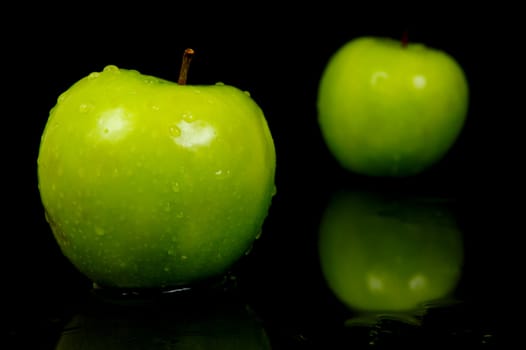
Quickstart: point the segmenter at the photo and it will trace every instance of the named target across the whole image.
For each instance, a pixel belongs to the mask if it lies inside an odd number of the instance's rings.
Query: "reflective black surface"
[[[476,22],[469,26],[449,20],[447,26],[407,24],[353,23],[336,19],[318,27],[321,14],[303,18],[292,26],[285,16],[256,21],[231,16],[218,23],[195,20],[190,26],[176,21],[146,21],[143,27],[133,16],[117,25],[111,16],[102,16],[97,28],[85,25],[89,19],[76,20],[73,13],[64,20],[48,18],[46,26],[8,41],[6,72],[9,83],[3,142],[3,177],[8,196],[4,197],[2,259],[2,303],[4,324],[1,341],[4,349],[134,349],[208,348],[251,349],[333,349],[369,347],[391,348],[395,345],[492,347],[503,342],[510,322],[506,316],[518,300],[513,296],[515,272],[518,228],[514,223],[518,206],[509,198],[518,197],[516,149],[510,143],[512,132],[518,128],[506,78],[512,64],[500,52],[487,50],[488,45],[505,39],[502,31]],[[98,290],[62,256],[45,221],[36,183],[36,161],[39,140],[49,111],[59,93],[81,77],[108,64],[137,69],[142,72],[175,80],[182,51],[189,46],[196,50],[188,81],[206,84],[221,81],[247,89],[264,110],[275,140],[278,160],[276,179],[277,192],[262,234],[250,254],[244,257],[226,277],[197,288],[164,294],[128,292],[120,296]],[[318,79],[329,55],[346,40],[361,34],[397,35],[408,27],[414,41],[423,41],[451,52],[465,68],[472,92],[468,122],[457,143],[445,159],[423,175],[405,179],[370,179],[351,174],[338,167],[321,140],[316,123],[315,97]],[[318,243],[320,223],[334,193],[348,188],[396,194],[401,198],[434,198],[447,207],[458,229],[463,248],[459,276],[445,298],[430,300],[416,312],[358,311],[348,307],[329,287],[321,268]],[[410,226],[413,215],[405,211],[403,220]],[[275,31],[263,30],[273,23]]]

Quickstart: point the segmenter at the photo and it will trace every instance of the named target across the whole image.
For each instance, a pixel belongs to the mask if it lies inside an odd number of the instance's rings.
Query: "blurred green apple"
[[[318,121],[322,136],[329,150],[342,167],[353,172],[369,176],[396,177],[416,175],[426,170],[441,160],[457,140],[467,117],[469,94],[467,78],[460,64],[449,53],[418,43],[404,43],[390,38],[365,36],[352,39],[337,50],[328,61],[319,83],[317,102]]]
[[[274,181],[276,156],[273,140],[263,112],[248,93],[229,85],[185,85],[109,65],[100,72],[94,72],[76,82],[60,96],[50,115],[42,135],[38,157],[38,185],[47,220],[63,253],[83,273],[99,286],[126,288],[162,288],[188,284],[224,273],[249,250],[260,233],[276,190]]]
[[[389,312],[410,311],[419,309],[427,303],[437,302],[451,297],[461,275],[463,263],[463,244],[461,232],[456,222],[454,215],[446,202],[424,197],[406,197],[402,195],[384,194],[346,189],[335,193],[326,208],[320,221],[319,234],[319,255],[322,272],[329,288],[334,292],[335,296],[351,309],[363,312]]]

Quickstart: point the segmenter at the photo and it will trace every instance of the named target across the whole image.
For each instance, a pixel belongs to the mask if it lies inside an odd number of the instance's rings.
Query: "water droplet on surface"
[[[251,96],[250,92],[248,91],[244,91],[244,94],[249,97]]]
[[[250,254],[251,254],[251,253],[253,249],[253,245],[252,245],[244,252],[244,256],[245,254],[246,256]]]
[[[276,185],[274,185],[272,190],[271,195],[272,197],[276,195],[277,193],[277,189]]]
[[[173,184],[172,182],[171,188],[173,192],[179,192],[180,190],[180,184],[178,182],[174,182]]]
[[[170,268],[168,267],[164,267],[164,269],[162,269],[166,272],[169,272],[170,270]]]
[[[155,111],[159,111],[160,109],[160,107],[158,105],[154,104],[150,104],[150,108]]]
[[[64,101],[67,95],[67,93],[65,92],[61,94],[60,94],[57,100],[58,103],[60,103]]]
[[[182,261],[183,260],[186,260],[188,257],[185,255],[181,256]]]
[[[117,66],[113,65],[106,65],[108,66],[104,67],[103,71],[105,72],[116,73],[120,72],[119,68]]]
[[[169,129],[169,134],[173,137],[179,137],[181,135],[181,131],[179,127],[175,125],[171,125]]]
[[[182,114],[182,119],[188,122],[193,121],[194,117],[191,112],[186,112]]]
[[[176,215],[176,218],[183,218],[184,217],[184,213],[181,211],[182,212],[178,212]]]
[[[216,170],[214,174],[215,174],[217,178],[221,179],[229,177],[231,175],[231,171],[229,169],[225,171],[226,170],[218,169],[220,170]]]
[[[93,80],[99,77],[100,75],[100,73],[98,72],[93,72],[88,75],[88,80]]]
[[[218,82],[214,85],[219,86],[223,86],[226,85],[222,82]]]
[[[88,103],[81,103],[79,107],[79,112],[84,113],[86,113],[92,110],[93,110],[94,106],[92,104]]]
[[[103,236],[105,234],[105,230],[99,227],[96,227],[95,230],[96,235],[101,236]]]
[[[171,249],[170,248],[167,252],[168,255],[171,256],[175,256],[176,254],[175,255],[175,250]]]

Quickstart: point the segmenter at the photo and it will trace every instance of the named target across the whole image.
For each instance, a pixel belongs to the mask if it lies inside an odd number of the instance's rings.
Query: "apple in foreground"
[[[260,233],[276,190],[274,181],[276,157],[273,139],[262,109],[248,93],[229,85],[186,85],[186,75],[193,50],[186,50],[179,82],[173,82],[110,65],[81,79],[60,95],[57,103],[51,111],[41,138],[38,159],[38,186],[47,221],[64,255],[84,274],[100,287],[133,288],[166,288],[194,283],[224,273],[249,250]]]
[[[444,301],[451,297],[461,275],[463,260],[463,243],[460,229],[448,203],[438,199],[419,197],[406,197],[399,195],[343,189],[333,195],[326,208],[321,219],[319,229],[319,254],[321,270],[328,286],[335,296],[352,310],[363,312],[402,312],[420,310],[427,303]]]
[[[469,88],[466,74],[457,60],[444,51],[421,44],[395,40],[387,37],[364,36],[350,40],[337,50],[328,61],[320,79],[317,100],[318,122],[322,136],[329,150],[342,167],[350,171],[367,176],[400,177],[416,175],[425,171],[440,161],[453,146],[464,126],[469,106]]]

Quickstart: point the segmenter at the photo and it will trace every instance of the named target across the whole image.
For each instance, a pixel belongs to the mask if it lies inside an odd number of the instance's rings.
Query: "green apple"
[[[353,310],[363,312],[402,312],[419,310],[429,303],[438,303],[454,297],[454,291],[461,275],[463,263],[463,243],[461,231],[448,202],[439,198],[409,197],[393,194],[384,194],[346,189],[335,193],[329,202],[321,218],[319,229],[319,250],[320,266],[327,285],[337,298]]]
[[[330,152],[343,168],[365,176],[398,177],[415,175],[421,173],[440,161],[456,142],[465,123],[469,105],[469,93],[467,77],[459,62],[446,52],[418,43],[401,42],[387,37],[364,36],[350,40],[337,50],[328,61],[319,81],[317,101],[318,122],[322,136]]]
[[[61,94],[51,111],[42,135],[38,157],[38,185],[47,220],[64,255],[84,274],[101,287],[136,288],[167,288],[191,283],[224,273],[249,250],[260,233],[276,190],[274,181],[276,157],[273,139],[262,109],[248,93],[229,85],[185,85],[186,75],[178,83],[108,64],[101,72],[94,72],[76,82]]]

